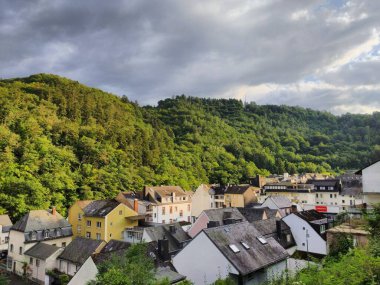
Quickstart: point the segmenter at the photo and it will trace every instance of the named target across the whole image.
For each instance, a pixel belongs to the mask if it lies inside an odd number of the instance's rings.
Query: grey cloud
[[[380,19],[377,1],[351,1],[352,5],[338,6],[331,5],[330,1],[243,1],[173,1],[139,1],[135,0],[121,1],[47,1],[10,1],[0,0],[0,78],[23,76],[40,72],[56,73],[119,94],[125,94],[143,104],[155,104],[158,100],[177,94],[210,97],[218,97],[242,85],[258,85],[263,83],[290,84],[301,81],[306,77],[315,75],[328,82],[343,85],[359,85],[376,83],[376,76],[370,76],[371,72],[379,74],[378,64],[357,65],[355,71],[342,69],[340,73],[326,75],[317,73],[346,51],[369,38],[373,30],[379,27]],[[333,105],[322,104],[313,97],[329,95],[324,93],[313,95],[301,92],[281,94],[281,103],[292,104],[296,100],[314,102],[309,107],[327,109]],[[355,19],[364,14],[368,16],[348,24],[331,21],[342,15],[348,15]],[[308,10],[309,18],[294,21],[290,18],[293,12]],[[264,103],[276,101],[276,95],[268,94],[268,99]],[[323,90],[333,96],[339,96],[332,91]],[[342,104],[341,100],[336,100],[330,104]]]

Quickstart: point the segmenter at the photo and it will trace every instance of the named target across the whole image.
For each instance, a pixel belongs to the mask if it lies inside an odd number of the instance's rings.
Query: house
[[[259,201],[258,200],[259,195],[260,197],[260,188],[249,185],[231,185],[229,186],[228,186],[224,193],[224,203],[226,207],[244,207],[251,203]]]
[[[95,280],[98,273],[98,269],[91,256],[87,258],[87,259],[82,265],[77,272],[71,279],[67,285],[71,285],[88,284],[90,281]]]
[[[193,224],[191,228],[189,229],[188,234],[193,238],[204,229],[210,226],[219,226],[233,223],[238,222],[246,221],[244,215],[236,208],[222,208],[220,209],[214,209],[204,210],[198,218]]]
[[[255,227],[248,222],[244,221],[238,223],[204,229],[181,251],[173,257],[173,264],[179,273],[185,276],[197,285],[214,283],[218,278],[225,278],[230,276],[239,284],[261,284],[279,275],[286,270],[286,262],[288,255],[285,249],[273,238],[264,238]]]
[[[143,200],[143,192],[121,192],[116,196],[115,200],[126,205],[127,206],[132,209],[140,215],[146,215],[146,212],[148,208],[151,203],[148,201]]]
[[[365,248],[368,244],[370,234],[365,228],[362,224],[352,223],[346,223],[339,225],[330,229],[326,230],[327,243],[328,253],[339,238],[341,236],[346,236],[352,239],[352,246],[355,247]]]
[[[363,202],[367,204],[368,205],[380,203],[380,174],[379,176],[380,170],[380,161],[377,161],[366,167],[356,172],[356,174],[361,175],[362,175],[363,195]]]
[[[128,207],[128,206],[113,199],[107,200],[98,200],[78,201],[70,207],[68,219],[73,228],[74,237],[84,237],[99,240],[109,241],[111,239],[116,239],[123,240],[123,233],[126,228],[137,226],[140,218],[144,219],[144,217],[139,216],[138,213]]]
[[[309,210],[305,211],[292,213],[288,215],[282,219],[290,228],[295,241],[297,245],[297,250],[302,252],[311,253],[319,255],[327,255],[326,232],[328,227],[328,223],[327,219],[324,215],[320,213],[315,210]]]
[[[62,252],[57,258],[57,268],[59,272],[66,274],[70,276],[74,276],[80,268],[87,260],[91,255],[95,253],[99,253],[104,246],[105,246],[105,242],[101,240],[96,240],[85,238],[80,237],[76,237]]]
[[[261,220],[266,220],[272,218],[280,218],[282,217],[278,209],[270,209],[266,207],[264,208],[237,208],[238,211],[245,217],[247,221],[251,222]]]
[[[142,238],[143,242],[157,242],[158,246],[158,250],[161,254],[164,260],[170,260],[170,257],[174,255],[184,248],[190,241],[191,237],[184,231],[179,223],[174,223],[172,224],[167,224],[151,227],[145,228]]]
[[[5,215],[0,215],[0,257],[2,258],[6,256],[8,248],[9,234],[10,229],[12,225],[12,223],[8,215],[4,214]]]
[[[287,198],[283,196],[268,196],[265,200],[260,207],[261,208],[268,207],[266,208],[277,210],[279,211],[282,217],[286,216],[292,212],[292,205],[291,201]]]
[[[62,252],[64,248],[56,246],[41,242],[39,242],[25,252],[25,256],[28,263],[27,270],[27,274],[28,278],[39,284],[50,284],[50,277],[46,273],[56,268],[56,259],[58,255]],[[48,282],[45,281],[48,280]]]
[[[70,243],[72,239],[72,228],[68,221],[64,219],[54,208],[50,211],[44,210],[33,210],[25,215],[11,227],[9,235],[9,247],[7,261],[7,269],[19,275],[24,275],[26,272],[25,263],[29,263],[30,257],[25,255],[24,253],[40,242],[59,247],[64,247]]]
[[[146,221],[153,223],[171,223],[175,222],[184,221],[191,222],[191,195],[178,186],[156,186],[158,187],[144,186],[144,200],[151,202],[146,209]]]
[[[261,200],[262,202],[268,196],[283,196],[287,198],[294,204],[300,204],[298,205],[307,204],[315,204],[316,202],[314,186],[313,184],[304,184],[296,183],[285,181],[286,182],[273,183],[264,185],[263,188]]]
[[[311,179],[307,181],[307,184],[313,184],[315,188],[316,202],[314,203],[321,205],[339,205],[339,196],[341,192],[342,188],[342,184],[340,179],[334,179],[314,180]]]
[[[191,214],[194,220],[200,215],[202,211],[209,209],[216,209],[224,207],[224,193],[227,188],[222,186],[216,185],[211,185],[201,184],[194,193],[192,197],[192,210]]]
[[[155,241],[147,243],[146,254],[147,257],[152,259],[156,270],[155,275],[156,280],[167,279],[170,284],[176,284],[186,279],[186,277],[182,275],[177,272],[172,264],[169,260],[163,258],[159,251],[159,246]],[[123,256],[131,245],[130,243],[125,242],[121,241],[111,240],[107,244],[99,253],[93,255],[92,257],[96,265],[99,266],[104,262],[108,260],[115,255],[119,256]],[[78,275],[81,270],[77,273]]]

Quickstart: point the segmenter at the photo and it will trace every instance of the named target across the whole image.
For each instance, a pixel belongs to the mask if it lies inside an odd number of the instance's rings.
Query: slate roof
[[[225,194],[238,194],[242,195],[243,194],[251,187],[253,187],[250,185],[232,185],[228,186],[225,192]]]
[[[77,237],[69,244],[68,244],[58,258],[61,259],[68,261],[75,264],[82,265],[87,259],[90,256],[95,252],[104,241],[100,240],[96,240],[79,237]]]
[[[304,220],[309,222],[313,222],[322,220],[326,220],[326,224],[327,223],[327,219],[324,215],[320,213],[315,210],[308,210],[304,211],[293,213]]]
[[[316,180],[310,179],[305,183],[310,184],[314,184],[316,186],[335,187],[339,185],[340,181],[339,179],[330,179]]]
[[[292,205],[291,201],[287,198],[283,196],[268,196],[267,200],[268,199],[271,199],[277,206],[277,207],[281,209],[286,208],[290,208]]]
[[[361,187],[343,187],[341,192],[341,196],[342,195],[350,196],[349,195],[356,197],[360,196],[363,192],[363,188]]]
[[[12,223],[8,215],[6,214],[2,214],[4,215],[0,215],[0,225],[4,226],[2,227],[7,226],[12,226]]]
[[[209,194],[212,195],[224,195],[225,192],[227,188],[227,186],[213,185],[212,185],[209,190]]]
[[[236,208],[221,208],[217,209],[212,209],[204,210],[204,212],[210,221],[218,221],[220,225],[223,225],[223,220],[227,218],[232,219],[238,220],[245,221],[246,219],[242,213]]]
[[[113,210],[121,203],[113,199],[108,199],[110,200],[95,200],[88,204],[83,210],[85,214],[85,216],[90,217],[104,217],[110,213]]]
[[[156,270],[155,277],[157,280],[161,280],[166,278],[168,279],[170,284],[173,284],[186,279],[186,277],[180,274],[173,269],[169,266],[161,266],[163,267],[158,267]]]
[[[120,250],[127,249],[131,246],[131,243],[126,242],[124,241],[114,240],[110,240],[102,249],[100,252],[101,253],[112,252]]]
[[[263,220],[259,220],[252,222],[252,225],[263,235],[271,235],[276,233],[277,232],[276,221],[279,221],[279,219],[275,218],[270,218],[272,219]],[[281,220],[281,230],[283,231],[287,230],[290,230],[290,228],[286,223]]]
[[[173,192],[176,196],[184,196],[189,195],[179,186],[146,186],[147,188],[155,192],[160,196],[163,197],[172,196]]]
[[[278,212],[278,210],[274,209],[264,208],[266,212],[268,219],[273,218],[275,218]]]
[[[150,237],[152,241],[157,241],[165,238],[168,239],[169,243],[169,252],[174,252],[179,250],[182,248],[182,244],[191,240],[191,237],[182,229],[181,225],[177,222],[178,223],[169,224],[165,224],[157,226],[151,227],[146,228],[145,231]],[[170,227],[170,226],[174,226],[175,232],[171,232]]]
[[[39,242],[25,252],[24,254],[38,259],[45,260],[62,248],[59,248],[59,247],[51,245],[44,243]]]
[[[234,224],[212,228],[205,229],[203,230],[206,235],[226,258],[230,261],[235,268],[244,276],[265,267],[283,260],[289,256],[286,251],[273,237],[266,238],[267,244],[263,244],[257,239],[263,235],[252,225],[248,222],[243,222]],[[234,253],[228,245],[234,245],[239,249],[239,253]],[[245,249],[241,242],[244,242],[251,248]]]
[[[11,230],[19,231],[23,232],[40,231],[48,229],[66,228],[66,227],[71,229],[71,226],[68,221],[61,216],[57,211],[54,216],[50,211],[44,210],[32,210],[25,215],[18,221],[12,226]]]
[[[237,208],[240,213],[244,216],[247,221],[251,222],[259,220],[262,220],[263,218],[264,212],[266,215],[266,210],[269,208]]]

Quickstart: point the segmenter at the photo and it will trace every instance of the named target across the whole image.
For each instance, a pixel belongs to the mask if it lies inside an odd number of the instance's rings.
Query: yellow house
[[[226,207],[244,207],[251,203],[257,202],[258,201],[258,197],[260,194],[260,190],[259,188],[248,185],[231,185],[233,186],[228,186],[225,192],[224,193],[224,203]]]
[[[113,200],[96,200],[78,201],[70,207],[68,219],[72,227],[73,235],[77,237],[83,237],[100,240],[104,240],[107,242],[112,239],[123,240],[123,234],[126,228],[134,227],[138,225],[138,220],[140,217],[137,213],[124,204],[112,199]]]

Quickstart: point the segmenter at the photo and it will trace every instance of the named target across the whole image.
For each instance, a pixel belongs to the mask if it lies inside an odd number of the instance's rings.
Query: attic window
[[[248,249],[246,250],[250,249],[249,245],[246,243],[242,241],[241,242],[241,243],[245,249]]]
[[[257,238],[261,243],[265,245],[266,243],[267,245],[267,240],[263,237],[257,237]]]
[[[236,245],[232,244],[229,245],[229,246],[231,250],[235,253],[239,253],[240,251],[237,247]]]

